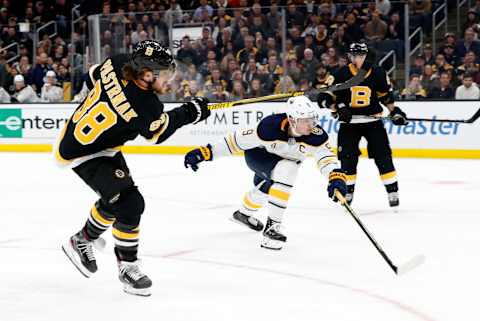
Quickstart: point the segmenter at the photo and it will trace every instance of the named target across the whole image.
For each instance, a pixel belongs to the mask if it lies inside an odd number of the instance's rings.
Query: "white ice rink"
[[[259,248],[261,236],[227,220],[251,184],[252,176],[240,156],[206,163],[195,173],[185,170],[182,156],[126,155],[132,174],[147,202],[141,225],[140,255],[144,270],[154,282],[152,297],[144,298],[124,294],[118,280],[110,233],[105,234],[108,244],[106,253],[97,253],[99,270],[91,279],[85,279],[61,252],[60,245],[83,225],[96,196],[71,170],[57,168],[48,154],[0,154],[0,211],[2,232],[0,236],[0,321],[114,320],[143,321],[249,321],[253,320],[298,321],[451,321],[480,320],[479,298],[480,282],[480,212],[478,208],[480,185],[480,162],[471,160],[395,159],[400,185],[401,213],[395,215],[389,211],[385,192],[373,162],[365,159],[360,160],[357,190],[353,207],[396,264],[402,263],[419,252],[427,256],[426,264],[399,278],[389,268],[350,216],[326,197],[326,182],[315,169],[312,160],[306,161],[298,178],[284,222],[289,240],[283,251],[275,252]]]

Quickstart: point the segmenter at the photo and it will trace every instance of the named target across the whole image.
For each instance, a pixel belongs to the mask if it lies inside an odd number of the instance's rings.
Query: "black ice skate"
[[[268,218],[263,234],[264,237],[261,244],[261,247],[274,250],[280,250],[283,246],[287,239],[287,237],[280,231],[282,227],[280,223],[272,220],[273,219]]]
[[[253,216],[249,216],[240,212],[241,211],[237,211],[233,213],[232,220],[240,224],[248,227],[253,230],[257,231],[261,231],[264,227],[263,223],[254,217]]]
[[[392,192],[388,193],[388,198],[390,207],[391,207],[395,210],[397,210],[399,205],[399,197],[398,192]]]
[[[83,231],[79,231],[79,232],[71,237],[62,247],[63,251],[79,271],[87,278],[97,271],[97,266],[93,251],[93,242],[89,241],[85,236]]]
[[[152,285],[152,281],[145,274],[140,271],[138,261],[132,262],[122,261],[118,261],[119,273],[119,278],[124,286],[123,290],[127,293],[140,296],[150,296],[151,294],[150,289]]]

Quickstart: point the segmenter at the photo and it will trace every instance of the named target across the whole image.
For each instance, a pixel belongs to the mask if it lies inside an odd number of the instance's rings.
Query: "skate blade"
[[[125,284],[124,283],[123,290],[124,292],[128,294],[146,297],[151,296],[151,290],[150,288],[140,289],[133,288],[131,285]]]
[[[258,227],[258,229],[256,229],[240,221],[239,221],[232,217],[230,217],[229,220],[236,223],[237,224],[247,228],[253,231],[258,232],[263,230],[263,226]]]
[[[423,254],[416,256],[410,260],[403,264],[397,268],[397,275],[402,275],[414,269],[425,262],[426,258]]]
[[[261,243],[261,247],[264,248],[272,250],[280,250],[282,249],[285,242],[274,240],[268,238],[264,238]]]
[[[69,240],[66,244],[62,245],[62,250],[72,263],[77,269],[84,277],[89,278],[93,273],[86,269],[77,258],[77,255],[74,249],[73,249]]]

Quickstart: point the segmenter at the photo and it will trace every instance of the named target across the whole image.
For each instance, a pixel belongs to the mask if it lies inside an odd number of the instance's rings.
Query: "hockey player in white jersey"
[[[200,162],[205,161],[211,161],[219,157],[231,155],[244,150],[247,166],[255,173],[253,178],[254,187],[245,194],[241,207],[233,215],[234,220],[256,231],[263,231],[262,247],[270,249],[280,250],[287,239],[281,230],[281,222],[301,163],[308,155],[313,156],[321,173],[328,178],[328,196],[337,202],[334,192],[338,190],[344,197],[347,191],[345,174],[340,168],[339,162],[329,145],[327,133],[318,124],[319,115],[317,111],[318,107],[305,96],[297,96],[289,99],[286,104],[286,113],[276,114],[266,117],[258,124],[256,128],[233,132],[220,141],[216,143],[195,149],[186,154],[184,164],[196,171]],[[268,211],[268,218],[265,225],[255,217],[255,213],[266,204]]]

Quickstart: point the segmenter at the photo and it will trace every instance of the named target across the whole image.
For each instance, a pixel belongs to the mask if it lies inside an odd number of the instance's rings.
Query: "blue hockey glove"
[[[197,171],[199,167],[198,168],[198,164],[204,161],[211,161],[212,159],[212,153],[211,146],[209,143],[207,146],[198,148],[191,151],[186,154],[184,160],[184,164],[186,168],[190,167],[193,171]]]
[[[347,194],[346,175],[341,169],[335,169],[330,172],[329,177],[329,183],[327,189],[329,198],[332,198],[334,202],[335,202],[339,201],[335,195],[335,190],[338,190],[343,197]]]

